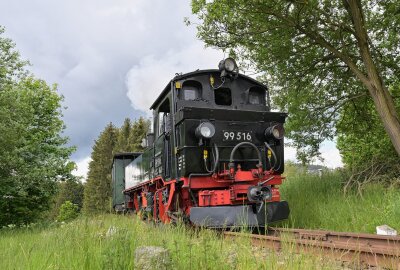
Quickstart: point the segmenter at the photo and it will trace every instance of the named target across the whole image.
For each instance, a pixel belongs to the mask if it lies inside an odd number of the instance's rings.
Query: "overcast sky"
[[[206,68],[216,68],[219,61],[224,57],[224,53],[211,49],[205,49],[203,43],[196,38],[196,30],[194,26],[187,27],[184,23],[184,17],[191,17],[190,1],[134,0],[88,0],[84,1],[70,0],[66,1],[38,0],[0,0],[0,24],[6,28],[5,35],[14,41],[23,58],[31,62],[31,70],[36,76],[45,80],[49,83],[58,83],[59,92],[65,96],[64,105],[68,107],[64,112],[64,118],[67,128],[65,132],[70,138],[71,144],[79,147],[72,157],[78,164],[77,174],[85,176],[93,142],[107,123],[112,122],[119,126],[126,117],[134,118],[149,115],[148,107],[175,73],[186,72]],[[328,142],[321,148],[327,165],[333,167],[341,165],[340,157],[334,143]],[[287,158],[293,159],[295,154],[294,149],[287,149],[286,154]]]

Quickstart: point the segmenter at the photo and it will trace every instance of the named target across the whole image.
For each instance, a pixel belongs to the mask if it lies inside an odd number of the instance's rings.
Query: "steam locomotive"
[[[183,219],[197,226],[217,228],[239,226],[261,226],[287,218],[289,214],[288,202],[280,200],[279,186],[283,179],[282,174],[284,170],[284,124],[287,113],[271,112],[267,87],[259,82],[238,72],[238,67],[234,59],[228,58],[219,62],[218,69],[196,71],[175,76],[166,86],[150,108],[153,112],[153,131],[147,135],[143,142],[145,149],[142,153],[119,153],[114,156],[112,172],[113,206],[116,211],[132,211],[145,218],[168,223]]]

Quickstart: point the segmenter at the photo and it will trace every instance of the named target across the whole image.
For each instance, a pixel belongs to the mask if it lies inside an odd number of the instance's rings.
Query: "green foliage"
[[[374,109],[372,100],[368,97],[363,97],[357,102],[349,102],[343,106],[337,126],[338,134],[337,145],[341,152],[344,163],[351,168],[362,167],[365,163],[370,165],[371,161],[385,163],[391,168],[390,164],[394,165],[399,162],[397,154],[391,143],[375,110]],[[398,96],[400,88],[397,88],[394,94]],[[397,104],[400,109],[400,102]]]
[[[110,210],[111,186],[111,170],[113,155],[113,151],[117,141],[117,130],[111,122],[106,127],[95,142],[91,156],[91,160],[89,164],[89,168],[87,180],[84,190],[84,196],[83,209],[86,214],[104,213]]]
[[[98,213],[104,213],[110,210],[111,190],[111,171],[113,154],[123,152],[140,152],[144,149],[141,145],[142,140],[148,132],[151,122],[141,117],[137,120],[132,122],[129,118],[126,118],[121,128],[117,128],[110,124],[108,125],[95,142],[91,156],[92,160],[89,164],[89,169],[87,182],[85,186],[84,197],[84,211],[89,214]]]
[[[19,53],[15,49],[15,44],[9,39],[2,36],[4,33],[4,28],[0,25],[0,91],[5,88],[10,86],[14,84],[16,80],[24,77],[27,73],[24,68],[29,63],[26,61],[21,61]]]
[[[126,118],[121,128],[118,129],[118,136],[117,143],[114,150],[114,153],[127,152],[140,152],[144,150],[142,146],[141,147],[142,140],[146,135],[150,127],[150,121],[141,117],[133,122],[128,118]]]
[[[83,206],[83,198],[84,186],[80,180],[75,178],[72,178],[65,181],[58,183],[57,194],[55,195],[54,204],[50,214],[51,218],[55,218],[58,214],[60,210],[61,205],[68,201],[69,201],[78,206],[79,212]]]
[[[65,222],[70,221],[78,217],[79,211],[78,205],[75,204],[69,201],[65,201],[61,206],[59,212],[59,216],[58,214],[57,220],[61,222],[63,221]]]
[[[66,147],[67,138],[61,136],[64,125],[61,119],[61,98],[57,93],[55,87],[49,87],[44,81],[35,79],[31,77],[27,77],[11,87],[7,87],[0,92],[0,146],[1,150],[0,155],[0,197],[4,198],[0,202],[0,225],[29,223],[35,221],[43,211],[48,209],[50,201],[56,190],[56,181],[71,177],[70,171],[74,168],[74,164],[68,161],[70,155],[75,149],[71,147]]]
[[[65,128],[62,119],[61,107],[62,97],[57,93],[56,86],[48,86],[45,81],[35,78],[24,69],[26,62],[20,60],[18,52],[14,48],[14,44],[8,39],[2,37],[4,30],[0,27],[0,155],[0,226],[11,224],[19,225],[36,221],[49,207],[51,199],[56,190],[56,182],[61,179],[67,179],[71,177],[71,171],[74,167],[73,163],[69,161],[69,157],[75,148],[65,146],[68,139],[60,135]]]
[[[128,118],[126,118],[121,128],[120,128],[118,133],[117,142],[114,150],[116,153],[121,152],[133,152],[132,150],[131,137],[130,139],[131,129],[131,120]]]
[[[83,206],[83,196],[84,186],[80,180],[76,179],[73,178],[63,182],[59,183],[59,187],[58,200],[60,202],[70,201],[78,206],[78,209],[81,209]]]
[[[285,167],[284,176],[286,177],[290,177],[295,176],[300,174],[304,174],[306,171],[306,166],[300,165],[302,164],[297,164],[292,161],[285,161]]]
[[[252,67],[258,72],[264,72],[262,79],[268,83],[275,107],[290,112],[286,127],[288,135],[293,141],[293,146],[298,149],[298,158],[304,162],[319,154],[319,144],[326,139],[332,139],[338,134],[349,138],[356,134],[352,126],[358,125],[358,120],[365,121],[359,125],[375,124],[374,129],[382,129],[381,119],[376,116],[377,103],[367,102],[371,108],[367,111],[375,115],[376,122],[370,122],[357,116],[353,124],[349,125],[353,111],[350,106],[363,107],[369,93],[366,87],[373,76],[370,76],[371,64],[365,61],[365,55],[361,54],[362,47],[357,41],[360,35],[353,26],[354,20],[349,14],[349,7],[346,1],[279,1],[270,0],[266,1],[228,0],[214,1],[192,0],[192,9],[202,22],[198,27],[198,35],[207,45],[219,48],[242,60],[242,67]],[[363,22],[368,35],[370,53],[381,79],[388,90],[399,84],[400,40],[399,32],[400,22],[398,14],[400,2],[393,1],[353,1],[361,4],[364,13]],[[375,131],[376,135],[359,134],[360,140],[356,144],[366,141],[374,137],[373,148],[380,144],[385,144],[384,149],[390,149],[390,142],[383,130]],[[340,143],[339,147],[345,157],[345,162],[351,161],[354,155],[347,155],[349,151],[344,143]],[[395,99],[399,96],[392,93],[391,97]],[[393,110],[392,115],[398,115]]]
[[[133,122],[131,132],[130,130],[129,140],[130,142],[129,149],[132,149],[132,152],[142,152],[144,149],[141,144],[142,144],[142,140],[144,139],[150,128],[150,121],[145,119],[141,116],[139,119]],[[124,150],[125,152],[129,152],[130,151]]]

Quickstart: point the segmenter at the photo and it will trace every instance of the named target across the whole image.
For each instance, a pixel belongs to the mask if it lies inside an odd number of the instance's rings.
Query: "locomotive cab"
[[[283,130],[283,124],[287,114],[270,112],[267,100],[268,96],[267,88],[250,78],[240,75],[235,79],[226,79],[222,82],[218,71],[199,71],[174,83],[177,96],[175,120],[176,128],[179,174],[186,177],[191,173],[207,172],[203,160],[204,149],[211,153],[215,150],[213,144],[217,145],[220,153],[220,159],[217,165],[219,170],[228,166],[230,153],[237,144],[243,142],[249,142],[235,152],[235,167],[239,164],[243,170],[248,170],[259,163],[257,149],[248,145],[255,144],[261,153],[261,163],[265,169],[274,168],[275,173],[282,173],[284,169],[283,157],[283,138],[276,139],[266,134],[266,130],[275,126]],[[212,138],[203,138],[196,135],[196,131],[203,123],[212,126],[214,133]],[[265,147],[266,142],[272,150],[268,151]],[[272,151],[276,156],[272,157]],[[213,162],[209,158],[208,163]]]
[[[141,180],[140,184],[127,188],[124,192],[129,195],[136,211],[147,211],[147,214],[157,220],[169,222],[178,216],[185,216],[195,225],[211,227],[225,227],[246,225],[251,226],[262,226],[269,222],[273,222],[287,218],[289,211],[287,203],[280,201],[279,186],[283,179],[281,175],[284,169],[284,131],[285,113],[270,111],[268,91],[267,87],[254,79],[238,73],[237,64],[229,58],[219,64],[219,70],[201,70],[177,76],[171,80],[151,107],[153,111],[153,132],[147,138],[147,146],[141,158],[132,161],[137,168],[135,177]]]

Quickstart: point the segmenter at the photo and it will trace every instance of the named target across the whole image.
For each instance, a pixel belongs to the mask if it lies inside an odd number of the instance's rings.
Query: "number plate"
[[[252,141],[252,137],[253,137],[252,131],[231,131],[223,130],[223,141]]]

